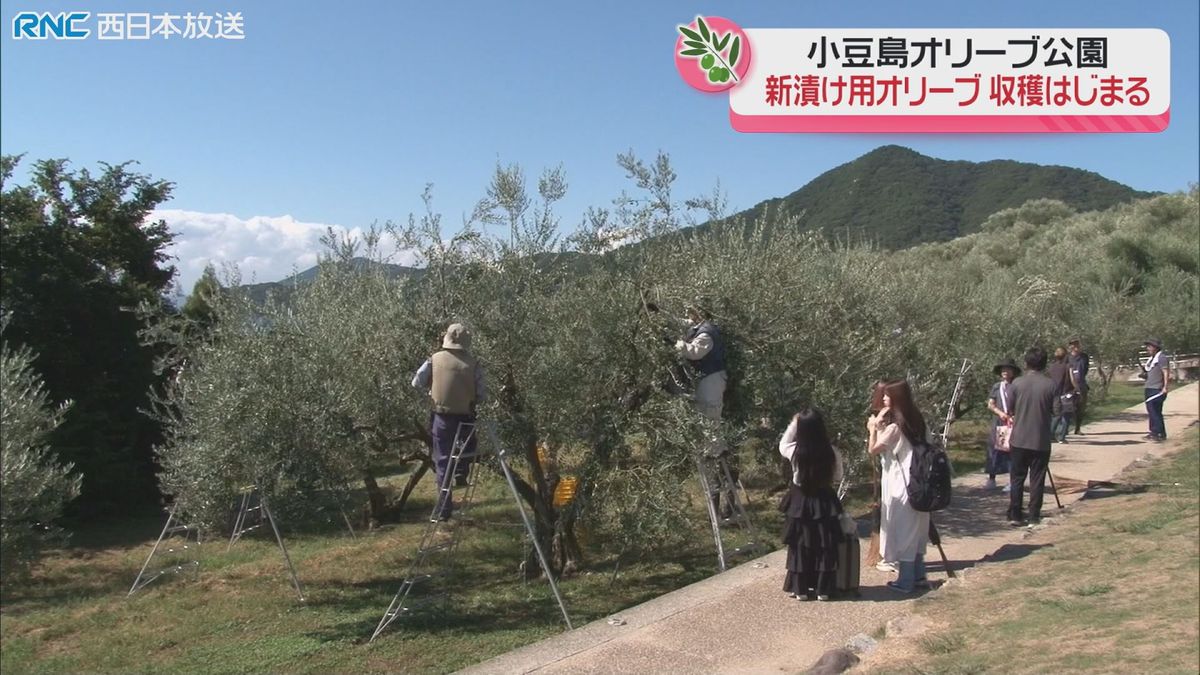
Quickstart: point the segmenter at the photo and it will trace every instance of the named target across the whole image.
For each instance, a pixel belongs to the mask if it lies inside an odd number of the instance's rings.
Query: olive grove
[[[1078,215],[1059,202],[1034,202],[993,215],[980,234],[894,253],[871,242],[837,242],[803,230],[803,218],[694,233],[687,226],[723,215],[720,195],[683,201],[671,192],[676,174],[663,154],[650,163],[624,154],[618,159],[634,186],[606,209],[591,209],[573,235],[564,238],[556,206],[568,189],[562,170],[545,171],[531,188],[519,166],[498,166],[484,197],[455,235],[446,232],[426,190],[426,213],[375,230],[362,242],[330,240],[316,280],[293,288],[287,300],[257,304],[236,289],[236,275],[210,297],[204,332],[191,330],[188,316],[161,312],[143,336],[167,353],[159,366],[175,375],[156,397],[155,414],[165,426],[166,441],[159,449],[162,488],[209,525],[224,522],[238,489],[251,482],[297,510],[328,506],[359,509],[375,522],[393,519],[430,467],[427,400],[408,383],[452,320],[468,323],[487,375],[488,399],[480,410],[515,459],[519,489],[558,571],[569,572],[583,563],[579,523],[626,550],[668,546],[690,531],[680,525],[701,516],[687,497],[706,423],[678,391],[679,362],[672,347],[687,303],[703,295],[730,342],[730,380],[722,432],[735,447],[757,448],[767,462],[788,417],[803,405],[823,409],[857,480],[865,480],[861,430],[869,386],[879,378],[909,377],[928,416],[940,419],[963,357],[977,364],[964,407],[983,399],[994,360],[1079,334],[1104,369],[1130,360],[1146,330],[1179,347],[1197,347],[1197,190]],[[383,250],[393,247],[418,254],[419,274],[389,274]],[[556,507],[554,489],[565,474],[579,478],[575,500]],[[398,486],[380,485],[397,464],[409,470]],[[351,503],[358,488],[366,504]]]

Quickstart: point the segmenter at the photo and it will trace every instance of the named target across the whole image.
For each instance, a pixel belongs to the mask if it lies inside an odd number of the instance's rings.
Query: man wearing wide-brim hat
[[[997,488],[996,475],[1009,473],[1009,450],[998,447],[997,439],[1001,429],[1005,427],[1011,427],[1012,422],[1011,411],[1011,397],[1009,389],[1013,380],[1020,374],[1021,370],[1012,358],[1005,358],[996,364],[992,372],[1001,379],[992,386],[987,403],[988,410],[995,416],[993,427],[988,438],[986,468],[989,477],[985,487],[989,489]]]
[[[463,478],[471,457],[476,454],[475,413],[477,405],[483,401],[485,393],[483,368],[469,350],[472,335],[464,324],[454,323],[448,327],[442,341],[442,348],[423,363],[412,380],[412,386],[429,392],[432,403],[430,430],[435,471],[440,496],[436,516],[445,521],[451,517],[453,506],[449,490],[452,478],[449,474],[449,466],[456,438],[463,444],[456,473]]]
[[[1170,380],[1167,355],[1162,351],[1162,342],[1156,338],[1149,338],[1144,341],[1144,345],[1150,355],[1150,359],[1144,368],[1146,375],[1144,394],[1146,408],[1148,413],[1149,432],[1144,438],[1157,442],[1166,440],[1165,423],[1162,410],[1166,399]]]

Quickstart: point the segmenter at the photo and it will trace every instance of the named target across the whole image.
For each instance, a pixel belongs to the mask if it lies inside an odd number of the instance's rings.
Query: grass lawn
[[[918,601],[914,611],[932,620],[933,629],[913,640],[888,640],[863,666],[875,673],[1196,673],[1200,653],[1200,435],[1192,431],[1176,455],[1124,475],[1126,482],[1181,483],[1180,487],[1156,486],[1146,491],[1079,502],[1062,522],[1027,539],[1032,552],[1022,558],[969,571],[965,585],[953,585]]]
[[[308,599],[301,603],[292,588],[278,548],[262,529],[226,550],[227,540],[208,540],[199,548],[202,565],[198,581],[187,575],[167,575],[129,598],[124,597],[163,523],[156,518],[120,522],[80,532],[72,547],[51,552],[30,582],[5,589],[0,625],[3,637],[0,668],[6,675],[30,672],[345,672],[384,671],[449,672],[565,630],[561,615],[545,580],[522,582],[517,570],[527,546],[519,516],[503,481],[489,473],[479,487],[469,524],[459,524],[460,544],[454,571],[435,585],[457,589],[445,601],[417,607],[411,616],[401,617],[373,644],[365,644],[396,591],[419,540],[432,503],[432,480],[424,480],[409,509],[409,521],[352,538],[345,530],[299,533],[283,524],[285,540]],[[614,578],[615,559],[592,550],[580,573],[559,583],[576,627],[717,573],[715,554],[702,504],[697,498],[692,543],[656,558],[623,560]],[[774,549],[781,517],[763,491],[752,493],[754,518],[767,545]],[[191,559],[195,546],[183,554],[177,538],[165,559]],[[734,530],[726,547],[746,541],[746,534]],[[419,585],[411,598],[423,595]]]

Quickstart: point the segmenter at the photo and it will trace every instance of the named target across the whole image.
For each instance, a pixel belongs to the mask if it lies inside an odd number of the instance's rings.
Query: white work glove
[[[682,351],[686,348],[687,344],[682,340],[677,340],[675,344],[676,351]]]

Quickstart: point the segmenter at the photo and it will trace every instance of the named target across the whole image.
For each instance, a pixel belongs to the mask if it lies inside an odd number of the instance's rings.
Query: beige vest
[[[467,415],[472,413],[472,409],[475,402],[475,383],[477,360],[465,350],[442,350],[431,355],[432,381],[430,392],[434,413]]]

